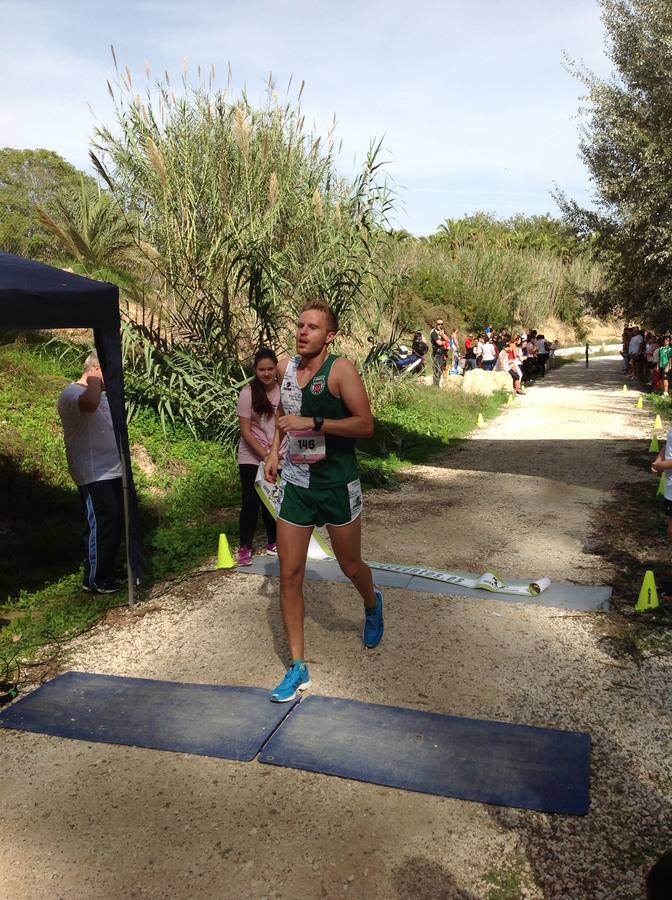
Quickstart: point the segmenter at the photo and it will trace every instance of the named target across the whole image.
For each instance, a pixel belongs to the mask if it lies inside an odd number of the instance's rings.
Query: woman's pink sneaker
[[[241,546],[238,551],[238,566],[248,566],[252,564],[252,552],[251,547]]]
[[[272,543],[268,543],[266,549],[266,553],[269,555],[277,556],[277,543],[273,542]]]

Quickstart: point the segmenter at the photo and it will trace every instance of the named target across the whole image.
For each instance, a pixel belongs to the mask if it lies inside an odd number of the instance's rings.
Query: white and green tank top
[[[329,355],[322,366],[304,388],[299,387],[296,374],[302,357],[296,356],[289,361],[281,387],[281,404],[285,414],[309,417],[320,416],[326,419],[345,419],[351,415],[341,398],[336,397],[329,391],[328,384],[329,371],[338,357]],[[283,466],[282,476],[285,481],[301,487],[323,488],[346,484],[359,477],[353,438],[323,435],[326,458],[309,464],[292,461],[288,453]]]

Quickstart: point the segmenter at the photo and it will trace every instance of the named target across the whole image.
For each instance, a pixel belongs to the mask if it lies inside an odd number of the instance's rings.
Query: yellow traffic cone
[[[663,472],[660,477],[657,492],[657,496],[664,496],[665,488],[665,473]]]
[[[637,408],[639,409],[643,409],[644,407],[643,399],[642,395],[640,395],[637,404]]]
[[[478,413],[478,427],[484,427],[485,425],[484,419],[482,413]]]
[[[657,608],[660,604],[657,593],[654,575],[651,570],[646,570],[637,603],[635,607],[635,611],[643,611]]]
[[[623,393],[627,393],[628,392],[628,388],[627,384],[624,384],[622,390]]]
[[[662,424],[660,415],[658,414],[655,419],[654,425],[654,429],[658,429],[658,430],[662,429]]]
[[[649,447],[649,453],[658,453],[660,449],[657,435],[654,433],[651,440]]]
[[[229,546],[226,534],[222,533],[219,536],[217,563],[217,569],[228,569],[233,568],[237,565],[232,556]]]

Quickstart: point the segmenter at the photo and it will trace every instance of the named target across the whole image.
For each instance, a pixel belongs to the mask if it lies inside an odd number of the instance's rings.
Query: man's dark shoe
[[[82,588],[86,591],[99,594],[110,594],[118,592],[120,589],[120,585],[116,580],[109,578],[93,584],[83,583]]]

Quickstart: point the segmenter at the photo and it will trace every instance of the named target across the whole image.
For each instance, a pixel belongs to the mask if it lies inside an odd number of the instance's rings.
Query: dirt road
[[[386,636],[379,650],[367,653],[360,648],[361,607],[350,587],[310,583],[307,587],[307,649],[316,693],[446,713],[586,731],[593,735],[591,812],[584,818],[559,817],[417,794],[286,769],[11,732],[1,733],[0,896],[17,900],[43,898],[359,898],[387,900],[421,898],[541,898],[627,900],[643,897],[643,875],[655,854],[672,847],[672,767],[669,760],[672,665],[668,659],[649,658],[639,667],[602,639],[617,626],[604,614],[578,616],[544,607],[386,591]],[[583,548],[594,527],[605,527],[598,512],[618,483],[646,476],[630,467],[627,456],[648,431],[651,416],[634,410],[634,397],[622,395],[618,361],[601,359],[562,367],[442,462],[407,472],[400,492],[367,494],[365,516],[366,554],[369,558],[523,577],[542,575],[585,583],[610,583],[609,566]],[[184,681],[273,687],[284,666],[285,654],[275,580],[219,572],[193,579],[157,601],[143,617],[122,616],[74,642],[69,669]]]

